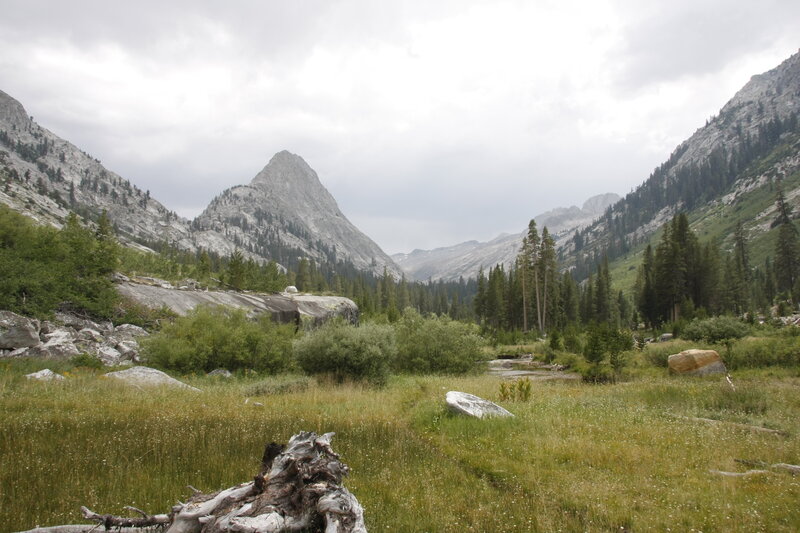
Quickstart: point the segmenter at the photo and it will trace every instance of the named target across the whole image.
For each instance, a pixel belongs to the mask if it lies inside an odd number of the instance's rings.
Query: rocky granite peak
[[[385,266],[392,274],[399,274],[396,264],[373,241],[354,226],[340,210],[334,198],[322,184],[316,172],[299,156],[284,150],[274,155],[270,161],[248,184],[230,188],[215,198],[202,214],[193,223],[198,230],[202,242],[202,233],[210,231],[227,235],[242,248],[262,256],[279,247],[287,257],[275,259],[290,261],[299,256],[308,257],[318,262],[334,263],[340,260],[347,260],[361,270],[370,270],[380,275]]]

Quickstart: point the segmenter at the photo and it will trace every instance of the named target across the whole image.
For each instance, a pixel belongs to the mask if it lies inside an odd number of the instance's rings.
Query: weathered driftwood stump
[[[320,436],[312,432],[301,432],[293,437],[285,447],[271,442],[265,449],[261,470],[252,481],[212,494],[204,494],[198,491],[185,503],[178,503],[169,514],[149,515],[137,509],[132,509],[143,516],[129,518],[98,514],[84,507],[82,511],[85,518],[96,522],[90,526],[58,526],[51,528],[38,528],[26,533],[84,532],[95,531],[98,525],[117,531],[135,531],[135,528],[156,527],[167,533],[215,533],[228,532],[251,533],[277,533],[307,531],[317,531],[327,533],[367,533],[362,508],[355,497],[342,485],[342,479],[350,470],[330,447],[333,432]]]

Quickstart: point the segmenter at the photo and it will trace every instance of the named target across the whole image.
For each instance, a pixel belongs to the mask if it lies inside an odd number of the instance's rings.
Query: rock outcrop
[[[668,356],[668,364],[670,371],[677,374],[686,375],[698,376],[714,374],[723,374],[727,373],[727,369],[718,353],[713,350],[690,349]]]
[[[477,418],[506,417],[513,417],[514,415],[505,409],[494,403],[471,394],[457,391],[449,391],[446,395],[446,402],[449,408],[455,412]]]
[[[332,318],[340,317],[351,323],[357,323],[359,316],[358,306],[349,298],[330,296],[320,296],[297,293],[266,294],[245,292],[223,291],[181,290],[129,282],[117,283],[118,291],[125,297],[145,306],[156,309],[166,307],[179,315],[185,315],[191,310],[200,305],[219,305],[243,309],[252,315],[268,313],[275,322],[308,326],[320,324]]]

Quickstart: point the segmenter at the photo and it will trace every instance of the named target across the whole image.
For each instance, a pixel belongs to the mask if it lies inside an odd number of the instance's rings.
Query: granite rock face
[[[243,309],[252,315],[268,313],[275,322],[300,326],[314,326],[336,317],[340,317],[351,323],[357,323],[359,318],[359,309],[353,301],[345,297],[324,296],[296,293],[269,294],[227,291],[178,290],[128,282],[117,284],[118,291],[124,296],[140,304],[157,309],[165,306],[179,315],[185,315],[199,305],[219,305]]]

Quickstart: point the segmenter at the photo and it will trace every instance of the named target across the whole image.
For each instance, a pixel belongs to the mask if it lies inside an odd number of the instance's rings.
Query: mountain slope
[[[410,279],[419,281],[432,280],[454,281],[462,277],[467,279],[476,277],[480,267],[488,268],[498,264],[511,265],[518,255],[524,232],[511,235],[503,234],[488,242],[483,243],[472,241],[433,250],[416,250],[407,254],[395,254],[391,257]],[[575,230],[589,224],[621,197],[613,193],[607,193],[587,199],[580,209],[576,206],[556,208],[534,217],[539,228],[547,227],[558,244],[566,242],[572,235]]]
[[[688,139],[679,145],[667,161],[657,168],[645,182],[615,205],[601,218],[580,232],[579,238],[565,243],[560,250],[560,259],[580,279],[588,275],[603,255],[622,261],[642,248],[665,222],[678,212],[687,212],[692,220],[707,220],[699,227],[701,238],[717,238],[725,248],[730,232],[721,228],[733,228],[737,220],[741,220],[754,246],[763,247],[758,241],[767,234],[772,208],[769,204],[777,180],[783,180],[787,199],[797,206],[800,193],[795,182],[789,179],[798,169],[800,90],[800,51],[769,72],[755,76],[711,119]],[[750,198],[761,197],[759,209],[751,213]]]
[[[179,217],[139,188],[104,167],[98,160],[34,122],[27,114],[21,104],[0,90],[0,174],[2,182],[0,189],[0,201],[40,221],[58,225],[71,209],[89,218],[95,218],[105,209],[122,237],[146,243],[168,241],[186,249],[192,248],[188,221]]]
[[[238,248],[255,260],[274,260],[285,265],[294,264],[302,257],[308,257],[320,264],[350,263],[358,269],[381,273],[385,265],[393,273],[399,272],[388,256],[344,217],[333,198],[321,184],[316,174],[300,157],[284,152],[277,154],[249,185],[232,188],[214,199],[203,214],[192,222],[180,217],[142,190],[103,166],[98,160],[34,122],[17,100],[0,91],[0,201],[41,222],[59,226],[71,210],[93,221],[105,209],[123,242],[153,247],[165,244],[191,252],[203,249],[226,257]]]

